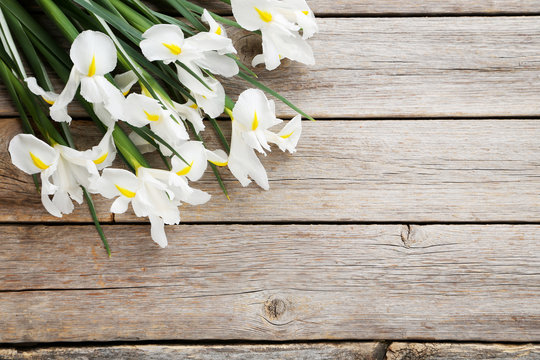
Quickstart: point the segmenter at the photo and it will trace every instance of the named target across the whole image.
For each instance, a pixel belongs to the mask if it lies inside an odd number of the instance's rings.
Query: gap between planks
[[[25,348],[10,348],[0,349],[0,356],[16,360],[38,359],[42,360],[83,358],[88,360],[108,358],[114,358],[145,359],[149,357],[158,360],[163,360],[183,358],[218,360],[236,358],[248,360],[271,359],[295,360],[300,359],[313,360],[336,359],[379,360],[409,360],[413,359],[434,360],[464,360],[485,359],[487,355],[491,359],[508,360],[518,358],[525,358],[529,360],[540,359],[540,344],[517,344],[449,343],[395,342],[389,344],[382,342],[320,342],[314,343],[280,344],[240,344],[236,345],[216,344],[208,344],[180,345],[172,343],[167,345],[159,344],[93,345],[81,347],[74,345],[68,347],[64,346],[56,346]]]

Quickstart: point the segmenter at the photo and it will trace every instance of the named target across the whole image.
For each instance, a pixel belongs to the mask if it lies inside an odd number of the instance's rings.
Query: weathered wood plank
[[[56,347],[27,350],[21,349],[0,349],[0,357],[13,360],[34,359],[46,360],[51,359],[83,359],[87,360],[98,359],[143,359],[164,360],[173,359],[226,360],[235,359],[252,360],[267,359],[300,360],[348,359],[367,360],[382,360],[386,346],[381,343],[371,342],[343,343],[281,344],[263,345],[207,345],[203,346],[149,345],[82,347]]]
[[[320,18],[321,33],[310,40],[317,55],[317,64],[311,67],[289,62],[272,72],[256,69],[262,81],[273,87],[316,118],[366,117],[507,116],[527,116],[540,114],[540,82],[535,80],[540,76],[540,36],[539,17],[527,17],[378,18]],[[231,35],[236,39],[235,44],[240,53],[248,54],[248,61],[258,51],[255,43],[261,42],[254,35],[246,37],[244,32],[231,30]],[[15,115],[15,110],[8,100],[5,89],[0,87],[0,116]],[[226,81],[227,87],[235,94],[250,86],[242,80]],[[293,112],[278,102],[277,112],[282,116],[291,116]],[[79,116],[85,114],[79,109],[73,107],[73,114]]]
[[[337,339],[411,339],[489,341],[540,341],[540,313],[538,301],[540,294],[540,225],[465,225],[449,226],[351,225],[188,225],[167,228],[171,246],[164,250],[151,243],[148,226],[105,226],[105,232],[115,234],[111,243],[114,255],[110,259],[92,236],[91,226],[4,226],[0,256],[4,269],[1,273],[0,322],[0,342],[100,341],[170,339],[239,339],[262,340]]]
[[[411,359],[434,360],[438,359],[451,360],[463,360],[486,359],[500,360],[519,359],[540,359],[540,345],[536,344],[517,345],[499,344],[467,344],[445,343],[412,343],[396,342],[389,345],[385,359],[388,360],[402,360]]]
[[[349,16],[362,15],[385,15],[440,14],[484,14],[488,15],[505,14],[535,14],[540,12],[540,3],[536,0],[481,0],[472,2],[465,0],[440,1],[436,0],[424,0],[420,1],[408,0],[403,1],[391,0],[380,1],[372,0],[340,0],[336,1],[320,0],[306,0],[312,10],[318,15],[345,15]],[[218,14],[227,15],[231,14],[231,7],[218,0],[211,1],[205,0],[192,1]],[[158,7],[150,2],[145,2],[156,10],[174,15],[179,13],[161,2]],[[35,5],[34,1],[23,0],[24,5],[33,11],[39,11],[39,7]]]
[[[455,0],[449,1],[427,0],[418,1],[410,0],[400,1],[394,0],[378,1],[374,0],[370,1],[360,0],[340,0],[336,1],[320,0],[307,0],[308,3],[313,11],[318,15],[330,16],[335,15],[344,15],[348,16],[363,15],[406,15],[435,14],[439,15],[450,14],[487,14],[491,15],[500,14],[535,14],[540,12],[540,3],[536,0],[515,0],[511,1],[505,0],[484,0],[471,2],[466,0]],[[204,6],[208,6],[212,9],[222,14],[231,14],[230,6],[222,4],[205,1],[199,1]]]
[[[232,199],[228,201],[223,195],[210,169],[201,181],[192,185],[212,193],[213,197],[208,203],[201,206],[181,206],[182,221],[249,222],[276,221],[390,221],[402,222],[439,221],[540,221],[540,168],[537,154],[540,153],[540,126],[537,120],[468,120],[402,121],[334,121],[304,122],[303,135],[295,155],[281,153],[278,149],[261,159],[269,175],[271,187],[267,192],[252,184],[245,189],[231,176],[227,169],[221,170]],[[15,120],[3,119],[4,133],[0,135],[0,200],[0,221],[48,221],[56,219],[46,214],[35,191],[31,178],[12,166],[6,149],[8,141],[18,130]],[[100,134],[90,122],[79,122],[72,125],[77,137],[86,136],[86,146],[98,143]],[[75,215],[62,219],[68,221],[91,221],[84,205]],[[107,219],[110,202],[95,195],[103,219]],[[140,221],[131,212],[114,217],[118,221]],[[219,146],[213,136],[213,129],[204,132],[211,148]],[[154,166],[160,166],[159,158],[153,157]],[[223,121],[223,127],[228,131],[228,124]]]

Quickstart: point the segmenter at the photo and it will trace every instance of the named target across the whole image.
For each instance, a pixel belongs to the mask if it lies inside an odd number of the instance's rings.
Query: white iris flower
[[[271,151],[268,143],[274,143],[283,151],[295,152],[298,141],[301,134],[301,118],[298,114],[277,133],[271,132],[269,128],[282,122],[282,120],[276,118],[274,101],[268,100],[263,92],[258,89],[249,89],[241,93],[232,113],[232,126],[231,149],[228,161],[228,166],[231,172],[240,182],[244,187],[250,183],[248,176],[252,178],[255,182],[265,190],[269,190],[268,178],[265,170],[254,151],[265,154],[265,150]]]
[[[83,197],[81,186],[89,188],[93,187],[99,178],[98,170],[110,166],[116,155],[116,150],[112,138],[112,129],[109,129],[98,145],[87,151],[80,151],[57,144],[52,147],[34,136],[29,134],[19,134],[12,139],[9,146],[9,151],[14,165],[28,174],[40,174],[42,183],[41,190],[42,203],[48,212],[57,217],[71,213],[74,207],[72,200],[82,203]],[[51,201],[49,195],[53,196]]]
[[[310,9],[305,0],[231,0],[233,14],[238,23],[244,28],[251,31],[260,30],[262,35],[263,54],[256,56],[252,62],[253,67],[264,62],[268,70],[272,70],[278,67],[282,58],[287,58],[310,65],[315,63],[312,49],[305,40],[313,35],[318,30],[313,13]],[[302,29],[302,36],[298,33]]]

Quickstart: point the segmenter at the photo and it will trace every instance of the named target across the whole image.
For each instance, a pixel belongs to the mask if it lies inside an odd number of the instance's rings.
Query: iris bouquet
[[[18,110],[25,134],[16,135],[8,146],[13,164],[33,177],[45,209],[57,218],[74,210],[73,200],[80,204],[86,200],[98,232],[109,254],[110,250],[93,205],[92,193],[114,200],[110,212],[123,214],[130,205],[137,216],[150,219],[152,240],[164,248],[168,243],[163,225],[180,223],[179,204],[201,205],[210,200],[210,195],[194,184],[210,166],[225,195],[229,197],[218,168],[225,166],[244,187],[253,180],[266,191],[269,187],[267,174],[256,153],[265,154],[273,143],[282,151],[294,152],[302,131],[301,116],[312,119],[283,97],[258,81],[256,76],[239,58],[225,28],[237,27],[256,33],[262,38],[262,53],[252,59],[252,66],[265,65],[268,70],[276,69],[284,58],[308,64],[314,64],[314,56],[306,40],[318,31],[313,13],[304,0],[222,0],[231,6],[234,19],[220,16],[186,0],[165,0],[166,5],[178,12],[168,15],[139,0],[76,0],[70,1],[36,0],[41,10],[71,44],[69,52],[58,45],[46,29],[17,0],[3,0],[0,4],[0,74]],[[78,100],[103,134],[101,141],[90,149],[76,149],[70,130],[71,117],[67,105]],[[242,78],[253,86],[240,94],[236,102],[231,99],[216,76]],[[276,118],[274,101],[267,99],[266,92],[284,102],[299,114],[274,131],[283,120]],[[208,149],[201,134],[210,125],[221,141],[222,149]],[[224,114],[230,118],[232,130],[230,140],[225,137],[216,119]],[[151,168],[143,154],[156,151],[163,161],[163,168]],[[52,71],[64,82],[63,88],[53,88],[48,74]],[[117,154],[125,162],[126,168],[113,168]]]

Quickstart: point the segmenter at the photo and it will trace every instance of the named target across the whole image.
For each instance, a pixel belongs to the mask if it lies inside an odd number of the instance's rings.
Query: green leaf
[[[272,95],[284,103],[297,112],[310,120],[314,121],[316,120],[304,112],[284,97],[275,91],[265,85],[254,79],[244,72],[239,72],[238,76],[243,79],[262,90]]]
[[[204,32],[208,30],[206,28],[199,19],[193,15],[193,14],[183,1],[175,0],[166,0],[170,5],[174,7],[177,11],[199,31]]]
[[[0,5],[3,10],[11,12],[21,23],[26,28],[38,39],[51,50],[53,54],[65,63],[70,63],[69,57],[64,50],[59,47],[57,42],[49,35],[49,32],[44,30],[22,6],[16,0],[1,0]]]
[[[215,119],[213,118],[209,118],[210,122],[217,134],[222,144],[226,150],[227,154],[231,153],[230,152],[230,146],[221,129],[219,125]]]
[[[41,7],[58,26],[60,29],[69,40],[72,41],[78,36],[79,32],[72,23],[52,0],[37,0]]]
[[[209,11],[209,14],[217,21],[223,24],[239,28],[239,29],[243,29],[241,25],[240,25],[235,21],[226,18]],[[181,3],[187,8],[199,14],[203,14],[204,10],[204,8],[188,1],[182,0],[174,0]],[[260,34],[260,31],[254,31],[254,33],[256,33]],[[173,0],[168,0],[171,1]]]
[[[110,0],[110,2],[126,20],[138,30],[143,33],[155,23],[149,20],[133,9],[120,1],[116,0]]]
[[[154,15],[159,19],[165,22],[165,23],[172,24],[179,26],[184,32],[190,35],[194,35],[195,33],[194,29],[193,29],[189,27],[184,23],[180,21],[173,17],[151,10],[152,14]]]
[[[85,199],[86,199],[89,209],[89,211],[93,219],[94,224],[97,231],[104,245],[106,250],[109,257],[111,257],[111,253],[109,245],[100,223],[96,212],[95,209],[93,201],[90,195],[84,187],[82,187]]]

